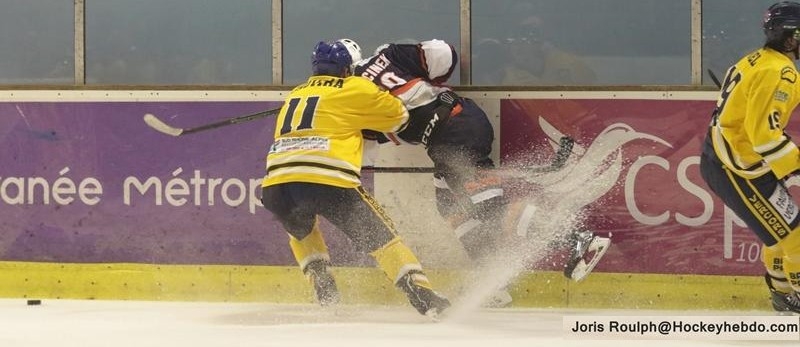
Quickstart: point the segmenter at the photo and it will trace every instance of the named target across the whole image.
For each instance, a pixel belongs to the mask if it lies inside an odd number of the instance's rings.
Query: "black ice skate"
[[[325,306],[336,304],[340,301],[340,295],[333,276],[329,269],[329,264],[323,260],[314,260],[307,265],[303,272],[312,284],[315,295],[320,305]]]
[[[441,313],[451,305],[450,301],[445,297],[439,294],[430,288],[429,282],[426,276],[422,273],[418,271],[412,270],[401,278],[396,284],[399,288],[405,292],[412,306],[421,314],[429,317],[434,320],[438,320]]]
[[[776,290],[772,284],[771,277],[766,273],[765,278],[770,291],[772,305],[774,310],[780,312],[791,312],[800,314],[800,293],[796,292],[788,293],[784,293]]]
[[[611,243],[610,238],[596,236],[590,231],[581,231],[573,233],[570,237],[571,254],[564,268],[564,275],[569,278],[577,282],[583,280],[594,268],[608,249]]]

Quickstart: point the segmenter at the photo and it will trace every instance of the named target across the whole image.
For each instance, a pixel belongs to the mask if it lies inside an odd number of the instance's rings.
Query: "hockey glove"
[[[458,99],[459,101],[459,96],[454,92],[449,90],[439,93],[437,96],[437,100],[439,104],[437,107],[437,111],[441,107],[445,107],[451,110],[456,106]]]
[[[377,141],[378,144],[382,144],[390,141],[385,135],[385,134],[372,130],[368,130],[364,129],[366,130],[362,130],[362,135],[365,140],[372,141]]]

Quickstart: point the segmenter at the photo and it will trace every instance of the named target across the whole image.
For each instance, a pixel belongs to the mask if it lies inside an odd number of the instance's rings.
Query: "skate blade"
[[[438,308],[432,308],[423,314],[434,322],[441,322],[443,315],[440,313]]]
[[[586,253],[595,252],[591,259],[587,263],[586,259],[581,259],[570,273],[568,277],[577,282],[579,282],[586,278],[592,271],[607,251],[611,243],[610,238],[596,237],[591,241]]]
[[[498,290],[490,296],[482,306],[486,308],[504,308],[510,306],[513,299],[507,290]]]

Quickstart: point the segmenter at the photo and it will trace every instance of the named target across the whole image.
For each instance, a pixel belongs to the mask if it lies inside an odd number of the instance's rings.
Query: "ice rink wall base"
[[[112,264],[85,264],[2,262],[0,266],[0,297],[17,298],[124,300],[301,303],[313,302],[310,287],[297,267],[259,266]],[[768,294],[760,277],[744,276],[678,275],[595,273],[581,283],[569,282],[559,272],[525,272],[510,288],[516,307],[593,308],[703,310],[768,310]],[[346,267],[334,269],[345,304],[362,304],[395,305],[405,303],[404,298],[377,269],[363,267]],[[458,270],[430,270],[431,281],[444,292],[454,298],[470,289],[464,280],[465,274]]]

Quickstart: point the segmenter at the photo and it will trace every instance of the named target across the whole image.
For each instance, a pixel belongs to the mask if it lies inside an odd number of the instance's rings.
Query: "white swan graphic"
[[[671,148],[671,144],[656,136],[635,131],[629,124],[615,123],[606,127],[586,148],[576,143],[573,147],[572,154],[561,169],[557,171],[527,175],[524,180],[542,187],[535,197],[531,197],[529,201],[541,205],[544,200],[547,208],[538,208],[538,215],[534,217],[534,225],[540,238],[542,232],[560,234],[579,223],[581,210],[588,205],[596,201],[611,190],[618,182],[623,170],[623,158],[622,147],[629,142],[641,139],[652,141]],[[556,151],[559,139],[565,135],[540,116],[539,123]]]

